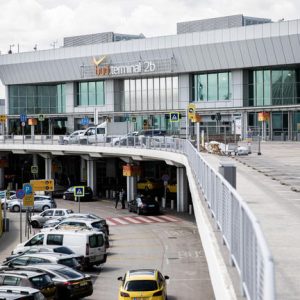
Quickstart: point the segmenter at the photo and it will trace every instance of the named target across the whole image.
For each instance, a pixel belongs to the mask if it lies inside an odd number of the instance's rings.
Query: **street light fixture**
[[[12,45],[9,45],[9,49],[8,54],[12,54],[12,49],[11,51],[12,47],[16,46],[14,44],[10,44]]]

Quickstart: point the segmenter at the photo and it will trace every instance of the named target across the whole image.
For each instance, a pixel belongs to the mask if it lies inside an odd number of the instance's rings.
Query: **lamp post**
[[[10,44],[12,45],[9,45],[9,49],[8,54],[12,54],[12,49],[11,51],[12,47],[16,46],[14,44]]]

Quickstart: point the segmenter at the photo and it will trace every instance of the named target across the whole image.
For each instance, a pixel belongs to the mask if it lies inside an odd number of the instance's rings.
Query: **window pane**
[[[166,79],[165,77],[161,77],[160,80],[160,109],[165,110],[166,110],[167,106],[167,100],[166,96],[167,92],[166,87]],[[170,89],[169,94],[171,94],[171,90]],[[172,105],[172,101],[170,101],[171,103]],[[170,87],[171,89],[171,84]]]
[[[271,96],[270,91],[271,87],[270,80],[270,70],[265,70],[264,73],[264,105],[271,105]]]
[[[173,99],[172,82],[172,77],[167,77],[166,80],[166,103],[167,107],[166,108],[168,109],[173,109]],[[165,109],[165,107],[163,108],[164,109]]]
[[[88,84],[87,82],[83,82],[81,83],[80,84],[80,96],[79,105],[88,105]]]
[[[88,105],[95,105],[96,103],[96,93],[95,82],[89,82],[88,85]]]
[[[136,110],[136,89],[135,80],[130,80],[130,108],[132,111]]]
[[[178,84],[178,78],[177,76],[172,78],[172,86],[173,98],[172,96],[173,100],[173,109],[178,109],[179,107],[179,101]]]
[[[197,76],[197,84],[196,89],[197,87],[197,93],[198,97],[196,101],[207,101],[207,74],[202,74]],[[215,75],[217,74],[212,74]]]
[[[217,74],[208,74],[208,100],[215,101],[218,99],[218,94],[217,96],[218,91],[218,87],[217,89],[218,83],[218,78]]]
[[[141,83],[141,79],[136,79],[136,110],[140,111],[142,108],[142,102],[141,89],[142,91]]]
[[[153,85],[153,80],[154,79],[150,78],[148,80],[148,108],[149,110],[153,110],[154,108],[154,96],[153,92],[154,94]]]
[[[160,89],[159,78],[154,78],[154,108],[155,110],[159,110],[160,108]]]
[[[148,99],[147,93],[148,95],[147,79],[142,79],[142,110],[147,110],[148,108],[148,101],[147,97]]]
[[[263,71],[256,71],[256,96],[257,106],[262,106],[263,104]]]
[[[219,92],[218,90],[219,98],[217,99],[222,100],[227,100],[229,99],[229,95],[228,78],[228,73],[219,73],[218,76],[218,80],[219,84],[218,86]]]
[[[125,80],[124,83],[124,93],[125,107],[125,111],[130,111],[130,89],[129,80]]]
[[[282,71],[280,70],[273,70],[272,73],[272,104],[275,105],[281,104],[282,94]]]

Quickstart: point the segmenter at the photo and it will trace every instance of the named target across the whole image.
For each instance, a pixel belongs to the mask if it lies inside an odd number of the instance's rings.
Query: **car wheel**
[[[12,207],[12,211],[15,212],[19,212],[20,210],[20,206],[16,205]]]
[[[38,228],[39,227],[39,223],[37,221],[33,221],[32,220],[31,225],[33,228]]]
[[[140,208],[137,208],[137,214],[140,215],[141,215],[141,212]]]
[[[66,199],[66,195],[63,195],[62,199],[63,198],[65,201]]]
[[[46,205],[42,207],[42,211],[46,211],[44,210],[50,209],[50,207]]]

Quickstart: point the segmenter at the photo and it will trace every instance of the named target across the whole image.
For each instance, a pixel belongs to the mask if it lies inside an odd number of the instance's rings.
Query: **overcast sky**
[[[270,18],[274,21],[284,18],[286,20],[296,19],[300,18],[300,0],[294,0],[104,0],[0,0],[0,52],[5,55],[11,46],[13,52],[20,51],[32,51],[36,44],[38,50],[61,46],[63,41],[63,37],[68,36],[110,31],[121,33],[137,34],[142,33],[147,37],[165,35],[176,34],[176,22],[216,17],[237,14],[243,14],[247,16],[252,16]],[[0,90],[0,97],[3,96]]]

